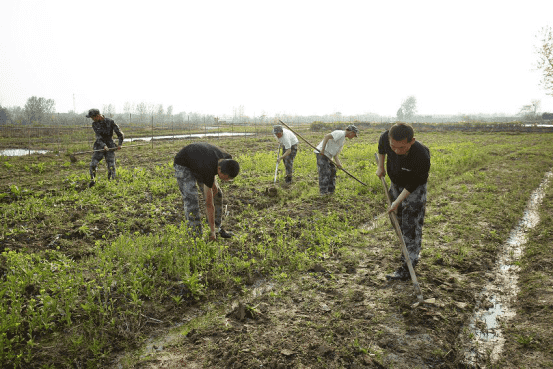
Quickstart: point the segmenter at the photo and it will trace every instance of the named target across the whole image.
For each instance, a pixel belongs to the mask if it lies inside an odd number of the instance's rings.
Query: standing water
[[[40,154],[44,154],[48,152],[47,150],[41,150],[21,149],[2,149],[4,150],[0,150],[0,156],[21,156],[33,154],[37,153]]]
[[[501,322],[505,323],[516,314],[513,304],[519,291],[518,282],[518,272],[520,268],[516,265],[522,254],[528,238],[527,232],[538,224],[540,219],[538,209],[543,199],[551,177],[553,174],[550,170],[545,176],[541,184],[532,194],[520,222],[511,232],[509,237],[500,252],[499,258],[489,278],[490,282],[486,285],[478,298],[473,317],[469,320],[468,333],[471,339],[465,350],[465,365],[475,367],[480,367],[488,361],[496,362],[502,352],[505,341],[501,328]]]

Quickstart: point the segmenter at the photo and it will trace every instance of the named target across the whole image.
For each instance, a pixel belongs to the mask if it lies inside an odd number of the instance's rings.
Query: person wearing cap
[[[358,128],[354,125],[350,125],[344,130],[336,130],[324,136],[323,140],[319,143],[314,151],[316,153],[318,173],[319,175],[319,187],[321,195],[333,194],[335,190],[336,169],[335,166],[341,168],[342,166],[339,157],[345,143],[346,138],[351,139],[358,136],[359,132]]]
[[[206,205],[207,218],[210,229],[210,240],[217,239],[217,234],[223,238],[231,238],[234,234],[221,228],[222,220],[222,213],[223,193],[217,182],[217,177],[224,181],[229,181],[236,177],[240,171],[239,163],[228,153],[222,149],[212,144],[199,142],[190,144],[181,149],[174,158],[174,166],[177,183],[183,198],[185,214],[191,237],[201,237],[202,231],[198,192],[198,185],[202,188]]]
[[[277,138],[280,144],[279,149],[282,147],[282,154],[277,160],[277,164],[282,160],[284,163],[286,172],[285,181],[286,184],[290,184],[292,181],[293,169],[293,163],[298,151],[298,140],[296,136],[289,130],[284,128],[280,125],[275,125],[273,128],[273,133]]]
[[[426,146],[415,140],[414,131],[411,125],[404,123],[397,123],[381,134],[378,145],[378,155],[379,159],[376,174],[380,179],[388,173],[391,181],[389,193],[393,202],[387,212],[396,212],[397,216],[412,266],[417,266],[422,242],[422,229],[424,221],[427,192],[427,183],[430,167],[430,151]],[[407,264],[402,253],[402,264],[394,273],[386,276],[387,280],[408,280],[410,276]],[[386,158],[386,169],[383,167]]]
[[[103,116],[98,109],[90,109],[87,116],[85,117],[93,119],[92,127],[95,133],[96,139],[93,146],[94,153],[93,153],[89,169],[91,178],[91,181],[88,187],[92,187],[95,184],[97,167],[100,161],[105,157],[108,170],[108,179],[115,179],[116,173],[116,168],[115,153],[113,149],[120,150],[124,139],[124,135],[117,124],[111,119]],[[118,138],[118,144],[116,145],[113,140],[113,133],[115,132]],[[104,150],[102,151],[95,151],[97,150]]]

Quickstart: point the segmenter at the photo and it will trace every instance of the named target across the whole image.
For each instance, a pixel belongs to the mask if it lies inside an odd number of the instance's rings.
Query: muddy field
[[[206,368],[432,368],[480,367],[514,368],[553,367],[552,321],[553,317],[551,219],[553,212],[553,192],[549,186],[539,210],[542,220],[530,231],[529,251],[517,259],[521,287],[513,304],[518,314],[501,325],[506,339],[500,356],[482,355],[471,361],[466,358],[471,337],[469,322],[477,305],[488,304],[481,293],[487,281],[494,278],[493,270],[510,232],[522,217],[529,197],[553,166],[552,137],[535,134],[424,133],[416,137],[430,148],[433,156],[421,261],[415,270],[425,299],[433,301],[416,305],[417,299],[412,282],[388,282],[384,276],[399,266],[399,242],[386,217],[373,219],[386,208],[381,186],[374,178],[374,151],[379,132],[373,131],[346,143],[342,160],[344,167],[370,185],[366,189],[344,174],[339,174],[336,196],[318,197],[314,157],[304,144],[296,162],[297,172],[293,185],[284,186],[282,175],[273,187],[274,160],[267,165],[261,153],[275,153],[276,141],[269,138],[211,141],[230,151],[239,161],[253,161],[234,183],[223,185],[228,212],[223,225],[238,235],[234,239],[217,241],[218,248],[231,255],[246,257],[241,251],[245,245],[268,249],[277,244],[279,231],[301,243],[306,250],[318,243],[328,243],[324,251],[297,262],[292,254],[284,254],[271,265],[250,262],[249,267],[232,274],[227,281],[207,274],[205,293],[195,298],[183,292],[183,300],[145,301],[135,326],[105,332],[117,332],[101,360],[82,350],[78,351],[82,357],[67,359],[71,352],[54,341],[72,329],[53,328],[36,336],[33,360],[19,367]],[[154,179],[138,191],[121,193],[101,180],[94,188],[87,188],[88,156],[72,165],[68,156],[50,154],[4,159],[0,173],[3,210],[1,248],[19,253],[42,254],[54,248],[75,261],[87,260],[122,235],[153,235],[182,222],[182,202],[169,166],[173,156],[187,141],[159,144],[154,152],[145,148],[117,152],[119,168],[163,181],[167,187],[157,188]],[[48,210],[33,208],[31,198],[53,198]],[[6,278],[10,271],[3,253],[0,273]],[[281,218],[290,218],[291,229],[279,228]],[[315,145],[323,133],[304,135]],[[28,292],[31,299],[42,286],[33,285]],[[79,330],[78,312],[74,312],[74,329]],[[326,238],[315,239],[317,231]],[[19,203],[20,213],[12,212]],[[11,363],[4,355],[3,363]]]

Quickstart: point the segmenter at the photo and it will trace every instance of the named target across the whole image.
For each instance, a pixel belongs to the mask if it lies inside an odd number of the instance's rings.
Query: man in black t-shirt
[[[174,159],[175,176],[180,190],[183,197],[185,214],[189,226],[194,236],[199,237],[202,233],[197,185],[202,187],[206,204],[207,219],[210,229],[210,240],[216,240],[217,233],[224,238],[230,238],[233,234],[221,229],[222,215],[222,202],[223,194],[217,183],[216,176],[225,181],[231,180],[238,175],[240,167],[237,161],[233,160],[231,155],[216,146],[206,143],[194,143],[186,146],[178,152]]]
[[[380,178],[386,175],[386,170],[391,180],[389,192],[393,202],[388,212],[396,211],[398,220],[413,268],[418,264],[422,240],[422,229],[424,221],[427,190],[427,183],[430,167],[430,150],[415,139],[413,129],[409,124],[397,123],[381,135],[378,144],[378,153],[379,161],[376,175]],[[385,276],[390,280],[406,280],[410,277],[408,268],[402,254],[402,266],[393,274]],[[384,162],[387,155],[386,168],[384,170]]]

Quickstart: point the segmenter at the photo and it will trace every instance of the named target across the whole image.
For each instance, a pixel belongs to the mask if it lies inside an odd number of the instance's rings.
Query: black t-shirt
[[[230,159],[233,157],[223,150],[215,146],[208,143],[194,143],[186,146],[177,153],[174,159],[174,163],[189,168],[195,176],[198,181],[201,182],[210,188],[213,186],[214,178],[218,173],[218,163],[219,159]]]
[[[378,145],[378,152],[382,155],[387,155],[386,169],[391,181],[397,185],[406,189],[411,193],[415,191],[419,185],[427,183],[430,167],[430,150],[424,145],[417,141],[412,145],[407,155],[397,155],[391,148],[389,141],[389,135],[387,130],[380,137]]]

